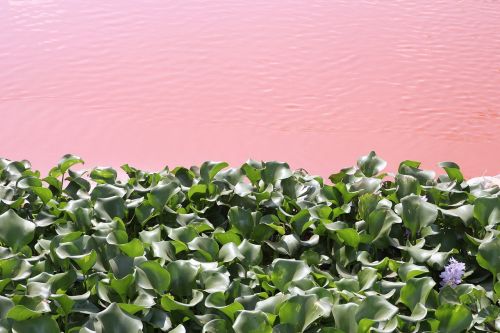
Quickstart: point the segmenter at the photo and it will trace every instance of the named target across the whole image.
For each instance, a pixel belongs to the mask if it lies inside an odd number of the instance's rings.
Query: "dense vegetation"
[[[129,177],[119,177],[112,168],[95,168],[89,172],[74,171],[83,160],[67,154],[46,178],[30,168],[29,162],[0,159],[0,332],[183,332],[289,333],[302,332],[490,332],[500,330],[500,237],[500,188],[479,182],[466,182],[456,163],[441,163],[444,173],[436,178],[433,172],[421,170],[415,161],[402,161],[396,175],[381,173],[386,163],[372,152],[358,160],[357,166],[344,169],[330,177],[331,183],[301,170],[292,172],[286,163],[249,161],[239,168],[229,168],[225,162],[205,162],[201,167],[165,169],[157,173],[144,172],[127,165],[121,167]]]

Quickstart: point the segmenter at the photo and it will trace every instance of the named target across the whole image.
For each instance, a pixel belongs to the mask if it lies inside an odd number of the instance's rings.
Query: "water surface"
[[[409,0],[404,1],[260,0],[203,1],[53,0],[2,0],[0,6],[0,155],[13,159],[26,158],[44,172],[66,152],[82,155],[89,165],[111,165],[117,167],[125,162],[147,169],[158,169],[164,166],[191,165],[209,159],[239,164],[249,158],[287,160],[294,167],[303,167],[311,172],[324,175],[353,163],[357,157],[373,149],[388,160],[393,169],[404,159],[421,160],[425,168],[434,168],[439,161],[456,160],[468,176],[500,173],[500,2],[483,0],[443,1]]]

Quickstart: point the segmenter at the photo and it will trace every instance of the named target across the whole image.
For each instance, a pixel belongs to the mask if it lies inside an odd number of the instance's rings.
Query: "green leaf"
[[[398,270],[398,274],[402,281],[407,281],[412,278],[429,272],[428,268],[424,266],[421,266],[410,263],[405,263],[400,266]]]
[[[219,162],[207,161],[202,164],[202,165],[200,169],[200,175],[203,182],[207,184],[211,181],[212,181],[216,174],[223,169],[228,166],[228,163],[224,162]]]
[[[35,224],[18,216],[15,211],[11,209],[0,215],[0,241],[12,248],[15,252],[32,241],[34,237],[35,231]]]
[[[6,314],[6,318],[9,318],[18,321],[24,321],[41,316],[41,312],[30,309],[23,305],[14,305],[16,306],[10,308]]]
[[[495,225],[500,223],[500,197],[496,196],[498,197],[493,197],[489,198],[485,197],[477,198],[474,203],[474,207],[473,214],[476,219],[484,226],[491,225]]]
[[[193,180],[196,176],[194,172],[186,168],[182,167],[176,167],[172,172],[180,182],[183,186],[189,187],[193,185]]]
[[[261,249],[261,245],[253,244],[248,241],[249,240],[244,239],[240,244],[238,247],[239,252],[240,252],[243,257],[242,262],[248,266],[258,265],[262,261],[263,255]]]
[[[441,212],[445,215],[456,217],[460,218],[463,222],[465,225],[469,225],[473,217],[473,212],[474,206],[465,204],[454,209],[450,209],[446,210],[444,209],[440,209]]]
[[[171,290],[172,294],[182,297],[191,296],[193,291],[196,287],[196,278],[198,274],[198,270],[199,268],[189,261],[183,260],[178,260],[172,262],[168,264],[166,268],[170,275],[171,279]]]
[[[42,282],[32,281],[31,281],[26,284],[26,295],[30,296],[31,297],[40,297],[44,299],[48,298],[50,296],[51,292],[51,288],[50,284]]]
[[[300,235],[315,221],[311,220],[311,216],[308,210],[307,209],[303,209],[291,218],[290,223],[294,231],[299,235]]]
[[[154,242],[158,242],[161,241],[162,236],[161,235],[161,229],[159,228],[154,228],[152,229],[146,229],[139,232],[139,239],[145,244],[150,244]]]
[[[293,175],[287,163],[277,162],[275,161],[265,162],[265,168],[261,171],[262,179],[266,184],[272,184],[277,181],[288,178]]]
[[[261,171],[264,167],[261,162],[259,162],[252,160],[248,160],[248,161],[240,167],[243,172],[251,182],[253,184],[257,183],[261,178]]]
[[[62,313],[66,315],[70,313],[73,308],[75,304],[75,301],[65,294],[56,294],[58,295],[53,295],[49,298],[57,305],[58,309],[61,309]]]
[[[360,271],[358,273],[358,278],[360,289],[361,291],[366,290],[372,288],[378,277],[377,276],[377,269],[369,267],[365,267]]]
[[[500,271],[500,238],[497,237],[481,244],[478,248],[478,252],[476,258],[476,259],[480,266],[486,269],[496,276]]]
[[[138,281],[138,284],[142,287],[148,289],[151,287],[155,290],[161,293],[169,289],[171,280],[170,273],[157,262],[153,261],[145,261],[138,266],[145,274],[150,285],[150,286],[142,280]]]
[[[400,301],[408,307],[412,312],[419,303],[425,304],[429,294],[435,285],[435,282],[429,277],[425,277],[421,278],[412,278],[407,281],[405,285],[400,292]]]
[[[52,176],[48,176],[48,177],[43,178],[43,181],[50,185],[52,188],[56,193],[61,191],[62,185],[61,181],[58,179]]]
[[[168,235],[171,239],[183,242],[184,243],[189,243],[199,235],[195,228],[193,226],[189,225],[188,226],[168,229]]]
[[[51,289],[56,292],[59,291],[66,291],[72,287],[74,283],[77,279],[77,274],[75,270],[69,270],[69,271],[62,273],[56,274],[50,277],[47,282],[51,285]]]
[[[94,201],[98,198],[103,198],[116,196],[123,197],[127,194],[127,190],[121,187],[109,184],[97,184],[91,193],[91,197]]]
[[[366,177],[362,177],[350,184],[349,192],[353,193],[357,193],[356,194],[360,195],[368,193],[374,193],[380,190],[382,183],[381,179],[375,178]]]
[[[228,214],[229,223],[245,238],[249,238],[252,233],[255,226],[255,222],[253,217],[250,211],[244,209],[239,207],[230,207]]]
[[[145,307],[140,305],[125,303],[117,303],[117,304],[120,308],[122,310],[131,315],[135,314],[136,313],[145,309]]]
[[[130,274],[129,274],[124,277],[120,279],[118,278],[113,277],[110,281],[110,286],[117,294],[121,296],[123,300],[126,299],[127,294],[129,293],[132,287],[135,280],[135,279],[134,275]]]
[[[391,319],[398,311],[398,308],[390,303],[384,298],[381,296],[372,295],[374,296],[369,296],[361,302],[355,317],[357,322],[363,319],[367,319],[372,320],[376,322],[387,321]]]
[[[336,232],[341,239],[348,245],[354,248],[357,248],[359,244],[361,239],[358,233],[355,229],[351,228],[346,228],[344,229],[340,229],[336,230]]]
[[[356,315],[359,305],[355,303],[347,303],[345,304],[338,304],[334,305],[332,311],[335,322],[335,327],[346,333],[357,333],[358,325],[356,319]]]
[[[203,256],[206,261],[214,261],[217,259],[219,250],[219,245],[214,239],[205,237],[197,237],[187,244],[190,250],[195,250],[199,252]]]
[[[357,333],[358,329],[358,324],[356,321],[356,313],[358,310],[359,305],[355,303],[348,303],[344,304],[338,304],[334,305],[332,309],[333,317],[335,320],[335,327],[339,329],[341,332],[348,333]]]
[[[91,267],[92,268],[95,264],[97,259],[97,254],[95,250],[91,250],[89,254],[84,255],[80,256],[73,256],[71,259],[75,261],[80,268],[85,275]]]
[[[400,318],[406,321],[413,322],[418,322],[422,320],[426,317],[427,313],[427,308],[422,303],[418,303],[414,308],[410,316],[399,315],[399,319]]]
[[[154,214],[155,208],[148,202],[150,201],[143,201],[139,206],[135,207],[134,212],[136,217],[140,224],[144,226],[148,221],[157,216],[158,216],[158,213]]]
[[[99,198],[96,200],[95,209],[99,216],[106,221],[112,221],[116,217],[122,219],[125,217],[126,207],[123,198],[116,196],[105,198]]]
[[[442,162],[438,164],[441,167],[445,170],[448,176],[451,180],[456,181],[460,184],[464,179],[464,177],[460,170],[460,168],[456,163],[452,162]]]
[[[190,308],[194,307],[202,301],[204,296],[202,292],[198,290],[192,290],[192,296],[191,300],[187,303],[180,302],[175,300],[174,296],[168,294],[163,296],[161,300],[161,307],[167,311],[180,310],[186,310]]]
[[[427,171],[418,169],[421,163],[417,161],[406,160],[406,161],[401,162],[398,171],[401,174],[410,175],[414,177],[418,180],[421,185],[426,185],[432,183],[435,176],[435,171]]]
[[[14,322],[12,327],[13,329],[13,333],[36,332],[37,333],[59,333],[60,331],[59,327],[56,321],[49,316],[41,316],[41,317],[29,319],[24,321]]]
[[[367,220],[369,215],[377,208],[378,203],[381,198],[377,195],[371,193],[367,193],[362,195],[361,195],[358,200],[358,212],[359,218],[363,220]]]
[[[162,310],[154,308],[153,308],[148,311],[143,321],[145,321],[149,323],[152,327],[158,330],[158,329],[162,331],[167,331],[172,328],[172,322],[170,318],[170,314]]]
[[[251,311],[245,310],[240,312],[235,321],[233,325],[233,330],[237,333],[272,333],[272,328],[265,313],[261,311]]]
[[[229,242],[229,243],[224,244],[221,248],[219,252],[219,260],[225,263],[230,262],[238,258],[239,259],[243,259],[243,255],[240,252],[237,245],[233,242]]]
[[[415,237],[418,232],[425,227],[435,222],[438,215],[438,210],[436,206],[423,200],[420,196],[414,195],[409,195],[401,200],[402,206],[402,217],[404,225],[411,231],[412,237]]]
[[[241,239],[240,236],[236,233],[237,232],[232,230],[228,231],[215,230],[214,234],[213,232],[213,237],[222,245],[233,242],[233,243],[237,244],[237,245],[241,243]]]
[[[98,183],[103,184],[105,183],[110,184],[115,184],[117,176],[117,171],[112,168],[108,167],[102,168],[104,167],[97,167],[92,170],[90,174],[91,178]]]
[[[396,193],[399,200],[411,194],[420,195],[421,191],[421,187],[419,181],[414,177],[409,175],[398,174],[396,177],[396,181],[397,189]]]
[[[465,330],[469,327],[472,322],[473,317],[471,312],[466,306],[459,304],[451,305],[453,304],[442,304],[436,311],[435,315],[439,322],[439,332],[446,333],[450,333],[461,332]]]
[[[426,262],[430,259],[437,253],[441,245],[442,244],[438,244],[435,248],[429,250],[422,248],[425,244],[425,238],[422,238],[417,241],[415,245],[407,246],[401,246],[400,248],[407,252],[415,262],[420,263]]]
[[[367,221],[369,234],[372,238],[371,243],[372,241],[373,245],[379,248],[385,248],[390,242],[390,234],[392,226],[401,222],[401,220],[394,211],[390,209],[385,207],[381,207],[376,209],[369,214]]]
[[[209,294],[205,300],[205,306],[208,308],[213,308],[218,310],[225,314],[233,322],[236,312],[239,311],[244,310],[243,306],[239,302],[235,302],[226,305],[225,297],[223,292],[220,291]]]
[[[38,196],[43,203],[46,204],[53,198],[53,194],[52,193],[48,188],[40,187],[33,187],[32,189],[34,193]]]
[[[289,325],[293,328],[293,332],[302,332],[315,321],[321,317],[327,315],[330,311],[329,305],[318,300],[317,295],[296,295],[289,298],[280,308],[279,313],[280,323],[283,324]]]
[[[231,332],[230,327],[227,321],[223,319],[214,319],[208,322],[203,326],[202,333],[227,333]]]
[[[305,263],[306,262],[300,260],[286,259],[277,259],[273,261],[272,268],[271,279],[273,283],[276,287],[282,291],[286,291],[290,282],[295,281],[301,280],[308,276],[311,270]]]
[[[230,283],[229,278],[229,274],[224,267],[219,268],[221,269],[215,270],[208,270],[201,272],[200,279],[201,284],[205,287],[204,291],[209,293],[222,292],[226,291]]]
[[[121,310],[119,306],[115,303],[113,303],[104,310],[100,312],[96,315],[97,323],[95,324],[97,333],[138,333],[142,332],[143,326],[142,322],[137,318],[128,314]]]
[[[65,173],[70,167],[76,164],[83,164],[84,162],[81,158],[75,155],[69,154],[65,154],[59,162],[58,167],[61,173]]]
[[[371,151],[369,154],[358,159],[357,165],[361,171],[365,176],[370,177],[374,176],[381,172],[386,166],[387,162],[377,156],[375,152]]]
[[[358,292],[360,289],[360,285],[358,280],[353,278],[343,278],[335,282],[336,287],[340,289],[341,290],[346,290],[352,292]]]
[[[192,201],[197,201],[201,198],[205,196],[207,191],[207,186],[204,184],[196,184],[198,185],[193,185],[188,191],[188,198]]]
[[[155,186],[148,195],[148,200],[151,205],[159,212],[161,212],[163,208],[170,199],[181,190],[179,186],[174,182],[163,184]]]
[[[10,299],[6,297],[0,295],[0,320],[4,319],[6,316],[9,310],[15,306],[14,302]]]
[[[125,253],[127,256],[134,257],[138,257],[143,255],[144,253],[144,248],[143,244],[139,239],[135,238],[129,242],[124,244],[120,244],[118,245],[121,251]]]
[[[41,187],[42,183],[40,179],[36,177],[31,176],[27,176],[17,180],[16,185],[16,187],[25,190],[35,187]]]

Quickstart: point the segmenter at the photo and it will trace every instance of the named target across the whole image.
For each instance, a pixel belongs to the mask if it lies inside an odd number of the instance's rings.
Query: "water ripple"
[[[239,162],[249,157],[285,159],[296,165],[325,174],[371,149],[379,150],[391,161],[409,158],[420,159],[432,167],[439,159],[453,159],[461,163],[468,174],[480,174],[486,169],[499,173],[500,160],[492,151],[498,150],[500,137],[500,3],[493,1],[371,1],[288,0],[276,2],[259,0],[253,2],[224,0],[215,2],[192,0],[178,2],[147,0],[139,4],[121,1],[98,1],[72,2],[52,0],[11,0],[0,4],[0,116],[12,128],[0,132],[1,156],[28,157],[44,169],[66,151],[78,151],[98,164],[115,164],[134,158],[146,167],[163,166],[165,161],[159,161],[158,152],[164,151],[170,160],[178,164],[194,163],[205,157]]]

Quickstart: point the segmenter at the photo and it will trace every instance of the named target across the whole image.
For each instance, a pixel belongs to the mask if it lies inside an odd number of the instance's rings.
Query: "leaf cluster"
[[[112,168],[95,168],[89,171],[74,169],[84,161],[75,155],[66,155],[44,178],[26,161],[0,160],[0,332],[134,333],[138,332],[319,333],[406,332],[491,332],[500,329],[500,187],[476,180],[466,181],[456,163],[442,162],[445,174],[437,176],[431,171],[421,170],[419,161],[402,161],[396,174],[382,173],[387,163],[373,152],[359,159],[356,165],[331,175],[329,181],[300,170],[294,171],[285,163],[249,161],[238,168],[231,168],[225,162],[205,162],[200,167],[164,169],[159,172],[148,172],[126,165],[122,166],[125,178]],[[466,264],[466,272],[459,286],[440,286],[440,274],[451,257]]]

